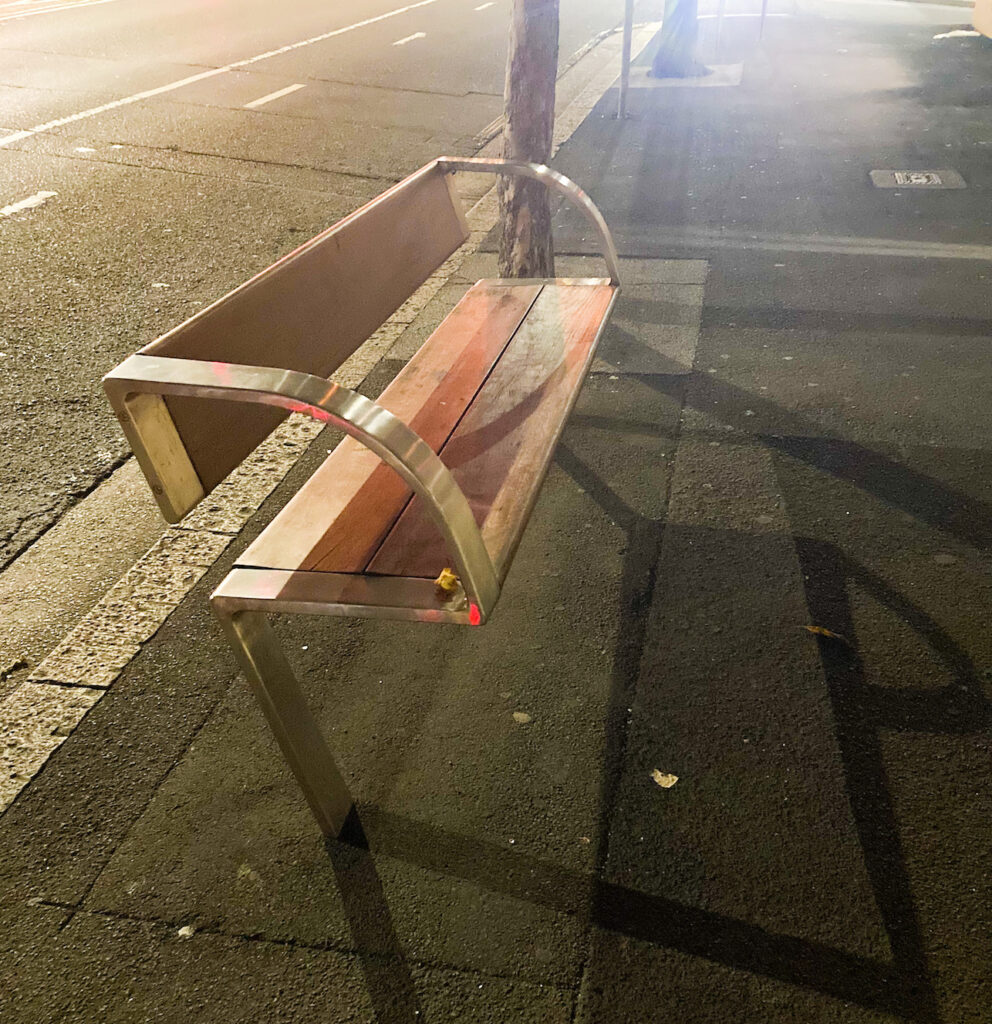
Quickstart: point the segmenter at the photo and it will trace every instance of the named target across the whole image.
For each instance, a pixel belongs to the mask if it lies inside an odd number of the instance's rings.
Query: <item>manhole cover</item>
[[[942,186],[942,181],[939,175],[935,172],[920,172],[894,171],[895,180],[898,185],[915,185],[938,186]]]
[[[951,169],[941,169],[937,170],[871,170],[870,175],[872,184],[877,188],[938,189],[962,189],[967,186],[959,173]]]

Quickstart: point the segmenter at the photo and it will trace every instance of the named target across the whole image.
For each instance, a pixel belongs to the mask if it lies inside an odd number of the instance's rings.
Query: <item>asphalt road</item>
[[[428,159],[445,152],[473,152],[473,138],[500,113],[509,2],[476,0],[300,0],[280,5],[251,0],[212,4],[183,0],[165,5],[145,0],[0,0],[0,389],[0,568],[6,565],[127,458],[129,451],[98,386],[102,375],[129,354]],[[623,0],[562,0],[562,59],[622,18]],[[26,200],[39,205],[9,210]]]

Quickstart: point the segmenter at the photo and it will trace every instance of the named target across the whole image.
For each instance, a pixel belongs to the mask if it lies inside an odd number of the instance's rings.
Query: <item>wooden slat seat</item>
[[[378,400],[378,404],[404,419],[440,455],[467,497],[500,580],[504,576],[544,476],[560,432],[587,369],[591,351],[617,289],[607,281],[517,283],[510,281],[484,281],[477,283]],[[435,525],[404,482],[360,444],[347,437],[238,560],[239,567],[434,578],[453,562]]]

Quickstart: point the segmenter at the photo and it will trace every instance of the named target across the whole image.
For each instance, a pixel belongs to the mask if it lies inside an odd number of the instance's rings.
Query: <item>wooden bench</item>
[[[601,214],[571,181],[543,166],[488,160],[438,158],[125,361],[105,378],[104,387],[166,519],[176,523],[250,454],[290,411],[331,423],[348,435],[245,552],[211,599],[255,695],[324,833],[337,835],[353,802],[267,620],[268,613],[355,615],[479,625],[489,617],[620,287],[615,249]],[[600,239],[610,278],[478,281],[375,402],[327,379],[470,235],[452,177],[457,170],[536,178],[583,209]]]

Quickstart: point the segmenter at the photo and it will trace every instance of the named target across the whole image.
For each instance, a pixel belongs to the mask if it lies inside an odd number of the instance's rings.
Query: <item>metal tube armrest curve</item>
[[[580,209],[596,230],[600,243],[600,250],[611,275],[611,283],[619,286],[620,280],[618,256],[611,233],[601,213],[586,193],[572,180],[545,165],[518,161],[496,159],[439,157],[437,165],[447,172],[463,171],[515,175],[538,181],[551,190],[559,193]]]
[[[180,395],[247,402],[275,406],[332,424],[368,447],[403,478],[424,503],[444,537],[470,601],[478,606],[482,621],[491,613],[500,589],[495,570],[468,501],[446,466],[428,444],[398,417],[358,393],[326,379],[308,373],[265,367],[137,354],[130,357],[104,378],[104,386],[116,411],[124,410],[128,396],[137,394]]]

